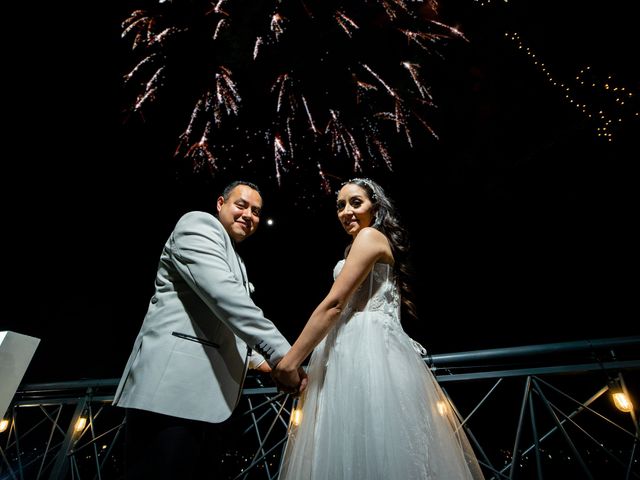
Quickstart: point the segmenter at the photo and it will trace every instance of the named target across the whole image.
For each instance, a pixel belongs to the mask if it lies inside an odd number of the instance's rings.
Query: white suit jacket
[[[274,325],[250,299],[245,266],[235,250],[232,240],[216,217],[204,212],[189,212],[180,219],[162,251],[155,283],[155,291],[116,392],[113,405],[146,410],[178,417],[216,423],[222,422],[230,416],[239,399],[248,361],[248,346],[262,355],[273,367],[284,355],[291,346]]]

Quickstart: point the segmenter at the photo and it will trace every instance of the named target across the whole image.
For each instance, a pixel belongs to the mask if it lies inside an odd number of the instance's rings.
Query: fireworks
[[[289,1],[220,0],[216,3],[198,0],[175,0],[171,3],[159,3],[147,10],[134,10],[123,23],[122,37],[129,40],[137,61],[124,80],[129,85],[139,82],[131,110],[141,112],[152,102],[161,102],[164,97],[183,98],[194,105],[185,119],[186,128],[178,136],[177,156],[190,159],[195,169],[206,165],[212,172],[229,167],[247,155],[237,155],[238,148],[250,151],[252,158],[266,159],[279,184],[287,172],[316,171],[324,188],[328,188],[327,177],[362,171],[368,165],[379,165],[391,170],[393,146],[403,142],[412,147],[415,135],[435,135],[427,119],[434,101],[424,80],[425,64],[444,39],[464,38],[459,31],[435,20],[435,3],[394,0],[346,1],[325,0]]]

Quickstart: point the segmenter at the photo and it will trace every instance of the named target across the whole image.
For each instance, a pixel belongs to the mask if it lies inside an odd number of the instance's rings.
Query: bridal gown
[[[400,322],[400,297],[391,266],[376,262],[372,271],[352,297],[334,327],[312,353],[308,369],[309,385],[297,404],[302,410],[302,417],[298,426],[291,425],[278,480],[344,480],[483,479],[482,473],[465,434],[435,378],[420,356],[422,348],[404,332]],[[334,268],[334,278],[339,274],[344,264],[342,259]]]

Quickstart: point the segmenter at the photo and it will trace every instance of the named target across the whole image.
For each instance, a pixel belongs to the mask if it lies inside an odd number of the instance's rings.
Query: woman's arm
[[[334,325],[351,296],[371,271],[375,263],[380,260],[391,263],[393,259],[388,241],[382,233],[373,228],[365,228],[356,237],[342,269],[332,286],[328,294],[316,308],[310,317],[298,338],[285,356],[277,365],[272,374],[275,380],[294,374],[306,358],[327,334]]]

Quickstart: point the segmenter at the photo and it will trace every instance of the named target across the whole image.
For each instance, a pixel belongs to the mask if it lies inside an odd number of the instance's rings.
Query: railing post
[[[60,448],[54,466],[53,466],[49,476],[49,480],[65,480],[69,469],[69,453],[71,450],[76,439],[82,432],[75,432],[75,426],[77,421],[85,410],[86,407],[89,401],[92,390],[93,389],[89,388],[86,395],[78,400],[73,416],[66,432],[65,439]]]

